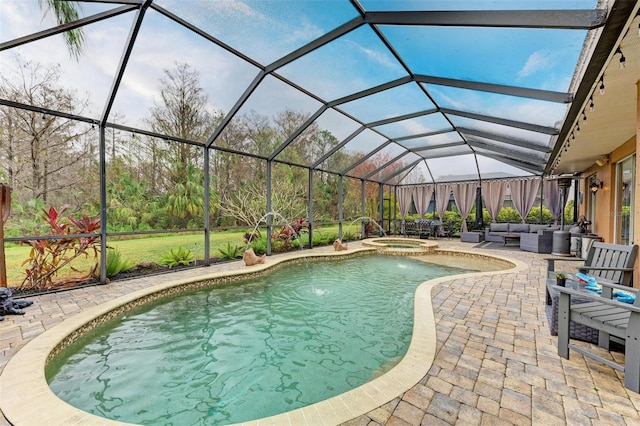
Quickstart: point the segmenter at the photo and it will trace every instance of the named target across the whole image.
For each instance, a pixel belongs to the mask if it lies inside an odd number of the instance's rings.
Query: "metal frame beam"
[[[139,6],[139,10],[130,30],[125,47],[118,65],[116,73],[110,89],[107,98],[100,120],[101,125],[104,125],[110,113],[119,88],[136,40],[146,12],[153,0],[146,0]]]
[[[589,30],[604,26],[607,14],[607,9],[584,10],[580,9],[574,10],[489,10],[467,11],[401,11],[365,12],[365,21],[370,24],[377,25],[415,25],[469,27],[527,28]]]
[[[401,154],[391,160],[390,160],[384,164],[363,177],[363,179],[367,180],[372,176],[383,170],[385,168],[399,160],[401,158],[405,156],[411,152],[407,151],[406,151]]]
[[[89,16],[69,23],[60,25],[22,37],[2,43],[0,43],[0,52],[9,49],[25,44],[39,40],[75,29],[116,16],[136,10],[140,7],[140,1],[138,1],[136,5],[122,6],[114,9]]]
[[[283,150],[305,130],[321,115],[327,110],[327,105],[322,105],[319,109],[300,126],[279,146],[269,155],[268,159],[271,160],[275,159]]]
[[[398,170],[394,173],[387,177],[383,182],[384,183],[388,182],[389,180],[398,175],[410,169],[413,169],[420,162],[424,160],[421,157],[420,159]]]
[[[439,111],[444,114],[448,114],[492,123],[536,132],[551,135],[558,135],[559,130],[553,127],[543,126],[514,120],[498,118],[496,117],[462,111],[447,108],[443,108]]]
[[[356,130],[351,134],[345,138],[342,142],[335,146],[324,155],[321,158],[311,165],[311,168],[315,169],[321,164],[343,147],[367,128],[364,126],[362,126]]]
[[[493,146],[482,141],[480,141],[470,138],[467,142],[471,147],[485,149],[485,150],[493,152],[517,159],[524,162],[532,162],[526,160],[532,160],[534,159],[532,155],[528,155],[514,151],[504,148]],[[543,168],[546,163],[546,158],[540,156],[538,164]]]
[[[539,145],[532,142],[521,139],[512,138],[497,134],[463,127],[458,127],[458,132],[466,136],[467,135],[479,137],[524,148],[544,153],[547,153],[551,152],[551,148]]]
[[[365,161],[383,149],[387,146],[392,143],[389,139],[387,141],[379,146],[369,153],[367,154],[357,161],[350,166],[339,173],[340,175],[344,175],[346,174]],[[358,179],[363,179],[360,177],[358,177]]]
[[[573,95],[569,93],[551,91],[504,85],[463,80],[423,75],[415,75],[414,78],[417,82],[458,88],[499,94],[534,99],[551,102],[560,103],[571,103],[573,100]]]
[[[428,110],[424,110],[399,116],[394,117],[387,119],[380,120],[364,124],[366,127],[370,128],[392,123],[422,116],[437,113],[440,111],[437,109],[430,109]]]

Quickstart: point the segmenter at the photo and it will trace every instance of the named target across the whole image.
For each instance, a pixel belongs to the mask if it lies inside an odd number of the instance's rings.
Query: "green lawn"
[[[174,249],[181,247],[189,249],[195,254],[196,259],[203,259],[204,253],[204,243],[202,234],[177,234],[165,236],[154,236],[117,241],[110,239],[108,245],[119,250],[123,259],[130,260],[135,264],[146,262],[158,262],[162,256]],[[21,264],[29,258],[30,246],[20,246],[8,243],[5,248],[5,256],[7,267],[8,286],[15,287],[21,284],[25,276],[24,271],[26,266]],[[214,258],[222,256],[218,249],[225,248],[229,244],[245,248],[244,237],[245,230],[234,230],[230,231],[212,231],[210,239],[210,257]],[[81,271],[87,271],[93,264],[93,259],[79,258],[73,261],[73,266]],[[315,234],[326,233],[337,234],[338,229],[337,225],[316,230]],[[59,278],[75,274],[72,270],[68,269],[61,272],[58,276]],[[308,245],[308,240],[303,237],[303,242]]]

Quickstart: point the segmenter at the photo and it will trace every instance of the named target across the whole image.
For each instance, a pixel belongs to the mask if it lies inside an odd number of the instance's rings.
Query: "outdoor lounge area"
[[[636,234],[640,227],[640,0],[338,0],[0,0],[0,426],[148,424],[346,425],[350,426],[640,424],[640,266]]]

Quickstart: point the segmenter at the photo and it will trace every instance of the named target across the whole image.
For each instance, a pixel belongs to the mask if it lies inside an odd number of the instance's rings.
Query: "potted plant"
[[[566,275],[563,273],[556,273],[556,275],[557,285],[560,286],[564,287],[566,283]]]

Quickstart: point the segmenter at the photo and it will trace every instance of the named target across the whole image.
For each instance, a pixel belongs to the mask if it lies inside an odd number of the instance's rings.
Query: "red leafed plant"
[[[299,238],[302,232],[308,232],[308,224],[305,218],[299,218],[286,225],[278,232],[272,234],[272,246],[276,252],[281,252],[289,250],[291,247],[291,242]]]
[[[30,266],[25,270],[26,276],[20,287],[21,290],[43,290],[50,289],[55,287],[54,279],[63,267],[67,266],[75,272],[82,272],[69,264],[75,259],[81,256],[88,258],[92,255],[95,262],[92,268],[81,280],[86,280],[95,274],[99,264],[99,237],[96,233],[100,231],[100,219],[90,219],[87,215],[83,215],[79,220],[69,216],[62,216],[68,207],[64,206],[57,211],[52,205],[48,210],[43,209],[42,219],[51,227],[49,234],[58,238],[30,240],[26,242],[31,248],[29,258],[22,263]],[[75,234],[96,234],[95,236],[72,237],[66,238],[59,236],[72,235]],[[34,234],[39,235],[37,230]]]

